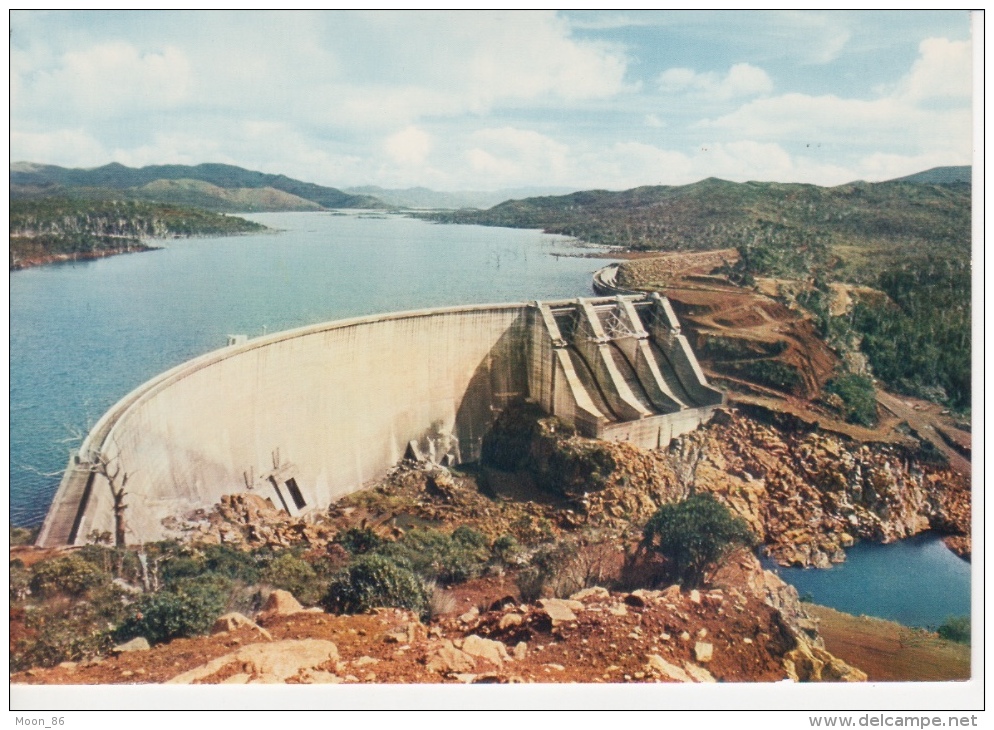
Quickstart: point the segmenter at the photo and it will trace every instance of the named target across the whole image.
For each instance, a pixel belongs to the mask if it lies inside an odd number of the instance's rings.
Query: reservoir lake
[[[566,238],[530,230],[433,224],[389,213],[259,213],[243,216],[279,231],[236,237],[168,240],[156,251],[38,267],[10,273],[10,524],[36,526],[45,516],[72,448],[107,409],[139,384],[180,363],[225,345],[228,334],[255,336],[319,322],[375,313],[463,304],[529,301],[592,296],[591,274],[609,262],[581,256],[594,250]],[[950,615],[969,615],[970,567],[934,538],[924,537],[889,546],[859,545],[848,551],[849,561],[828,571],[779,569],[781,576],[817,602],[851,613],[875,615],[913,625],[937,625]],[[924,575],[936,587],[925,595]]]

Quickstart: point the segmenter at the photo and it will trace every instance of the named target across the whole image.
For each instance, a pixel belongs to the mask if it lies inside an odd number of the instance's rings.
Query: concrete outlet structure
[[[423,455],[444,464],[478,459],[482,440],[497,414],[513,400],[528,398],[572,424],[585,436],[630,441],[646,447],[664,447],[676,436],[698,427],[723,400],[723,394],[708,385],[666,298],[654,295],[460,307],[397,313],[330,322],[249,340],[233,335],[228,346],[174,368],[134,390],[101,418],[70,462],[37,541],[42,546],[82,544],[93,531],[115,533],[113,492],[123,490],[127,542],[153,541],[171,535],[168,524],[195,511],[210,508],[225,494],[255,492],[291,514],[324,507],[379,477],[407,454]]]

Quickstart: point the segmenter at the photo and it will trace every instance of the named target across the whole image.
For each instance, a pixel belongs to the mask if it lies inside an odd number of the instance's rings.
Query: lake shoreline
[[[144,244],[137,244],[129,246],[102,250],[64,254],[48,254],[41,256],[34,256],[19,260],[10,264],[9,270],[13,272],[52,264],[69,263],[79,261],[90,261],[130,253],[140,253],[161,250],[162,246],[151,246]]]
[[[971,678],[970,645],[945,641],[932,632],[906,626],[897,622],[869,616],[857,616],[822,605],[805,603],[805,608],[818,620],[818,629],[827,651],[867,673],[869,681],[963,681]]]

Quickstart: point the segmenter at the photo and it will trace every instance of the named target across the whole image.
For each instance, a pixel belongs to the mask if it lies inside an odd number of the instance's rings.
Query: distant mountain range
[[[132,168],[116,163],[92,169],[75,169],[21,162],[10,165],[11,198],[64,197],[98,199],[120,198],[197,207],[218,212],[290,211],[342,208],[384,208],[389,206],[378,199],[367,195],[352,195],[337,189],[300,181],[283,175],[272,175],[223,164],[210,163],[193,166],[167,165]]]
[[[891,182],[909,182],[931,184],[941,184],[972,183],[972,166],[949,166],[937,167],[924,171],[892,180]]]
[[[417,209],[453,209],[472,208],[483,209],[492,207],[509,200],[539,196],[558,195],[573,192],[573,188],[563,187],[526,187],[501,189],[494,191],[467,191],[449,192],[437,191],[422,187],[416,187],[401,189],[386,189],[376,186],[347,187],[344,191],[351,194],[373,196],[386,203],[399,207]]]
[[[495,219],[518,219],[509,225],[521,225],[523,216],[547,223],[549,210],[595,198],[611,207],[645,204],[645,195],[668,197],[681,190],[707,183],[702,181],[691,186],[644,187],[622,192],[591,191],[575,192],[565,187],[524,187],[485,191],[440,192],[423,187],[391,189],[374,186],[351,187],[343,190],[225,164],[207,163],[194,166],[180,165],[160,165],[132,168],[116,163],[90,169],[69,168],[25,162],[10,164],[10,196],[12,200],[58,197],[99,200],[122,199],[195,207],[215,212],[305,211],[341,208],[398,208],[448,210],[493,209],[493,214],[476,216],[496,225]],[[891,181],[898,182],[945,185],[971,183],[971,166],[935,168]],[[545,214],[535,215],[544,208]]]

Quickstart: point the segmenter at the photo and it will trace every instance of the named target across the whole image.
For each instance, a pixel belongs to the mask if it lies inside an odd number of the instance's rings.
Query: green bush
[[[937,632],[940,637],[953,642],[969,644],[971,641],[971,621],[969,616],[962,616],[960,617],[950,617],[938,628]]]
[[[843,414],[847,422],[867,426],[873,426],[877,423],[876,394],[872,379],[866,376],[851,374],[845,374],[837,377],[827,383],[824,390],[839,396],[843,403]]]
[[[371,552],[381,546],[385,541],[368,527],[353,527],[337,534],[334,539],[334,542],[342,546],[352,555],[359,555]]]
[[[377,550],[377,554],[385,556],[398,564],[408,568],[426,580],[433,580],[445,585],[462,582],[480,575],[489,557],[489,547],[485,538],[475,530],[460,527],[451,535],[430,529],[413,529],[396,542],[386,543]]]
[[[466,525],[461,525],[452,532],[451,537],[454,541],[469,549],[478,550],[488,550],[490,545],[485,535],[479,531]]]
[[[90,589],[109,582],[111,577],[106,573],[77,555],[68,555],[40,562],[33,566],[30,584],[33,595],[42,598],[48,598],[59,595],[78,597]]]
[[[706,570],[739,546],[752,546],[757,540],[743,519],[734,515],[721,503],[710,494],[695,494],[678,503],[662,505],[644,527],[642,549],[657,553],[665,559],[667,570],[671,578],[687,586],[698,586],[703,582]]]
[[[800,373],[793,367],[785,363],[775,360],[752,360],[748,361],[724,362],[716,363],[715,368],[727,374],[786,392],[793,392],[803,386],[804,382]]]
[[[248,552],[226,545],[206,545],[201,548],[205,571],[213,574],[220,575],[249,584],[257,583],[259,579],[259,567],[254,556]]]
[[[314,605],[320,600],[327,587],[326,582],[321,580],[312,566],[306,561],[294,555],[290,552],[284,552],[267,565],[259,575],[260,581],[275,588],[290,591],[303,605]]]
[[[546,437],[541,446],[532,471],[539,486],[562,495],[572,496],[604,488],[616,465],[609,449],[602,443],[562,437]]]
[[[115,586],[108,584],[90,589],[85,600],[73,600],[62,597],[51,600],[25,613],[25,626],[31,632],[10,647],[11,670],[20,670],[35,666],[53,666],[64,661],[76,661],[87,657],[105,654],[114,644],[113,628],[125,615],[127,597]]]
[[[521,546],[515,537],[509,534],[505,534],[495,539],[491,548],[491,560],[498,565],[509,567],[517,565],[520,559],[521,551]]]
[[[31,579],[31,573],[27,570],[22,561],[16,559],[9,562],[9,600],[13,602],[24,600],[27,596],[29,592]]]
[[[354,614],[364,612],[376,607],[392,607],[409,609],[422,616],[427,616],[430,595],[424,582],[410,570],[381,555],[370,554],[359,557],[333,579],[322,602],[323,607],[330,612]]]
[[[10,524],[9,537],[9,546],[32,545],[37,538],[40,528],[32,528],[16,527]]]
[[[169,589],[145,596],[132,607],[133,612],[121,625],[116,634],[117,640],[126,640],[142,635],[151,643],[159,643],[182,637],[190,637],[207,633],[215,621],[226,609],[231,589],[231,582],[221,577],[205,577],[179,580]]]

